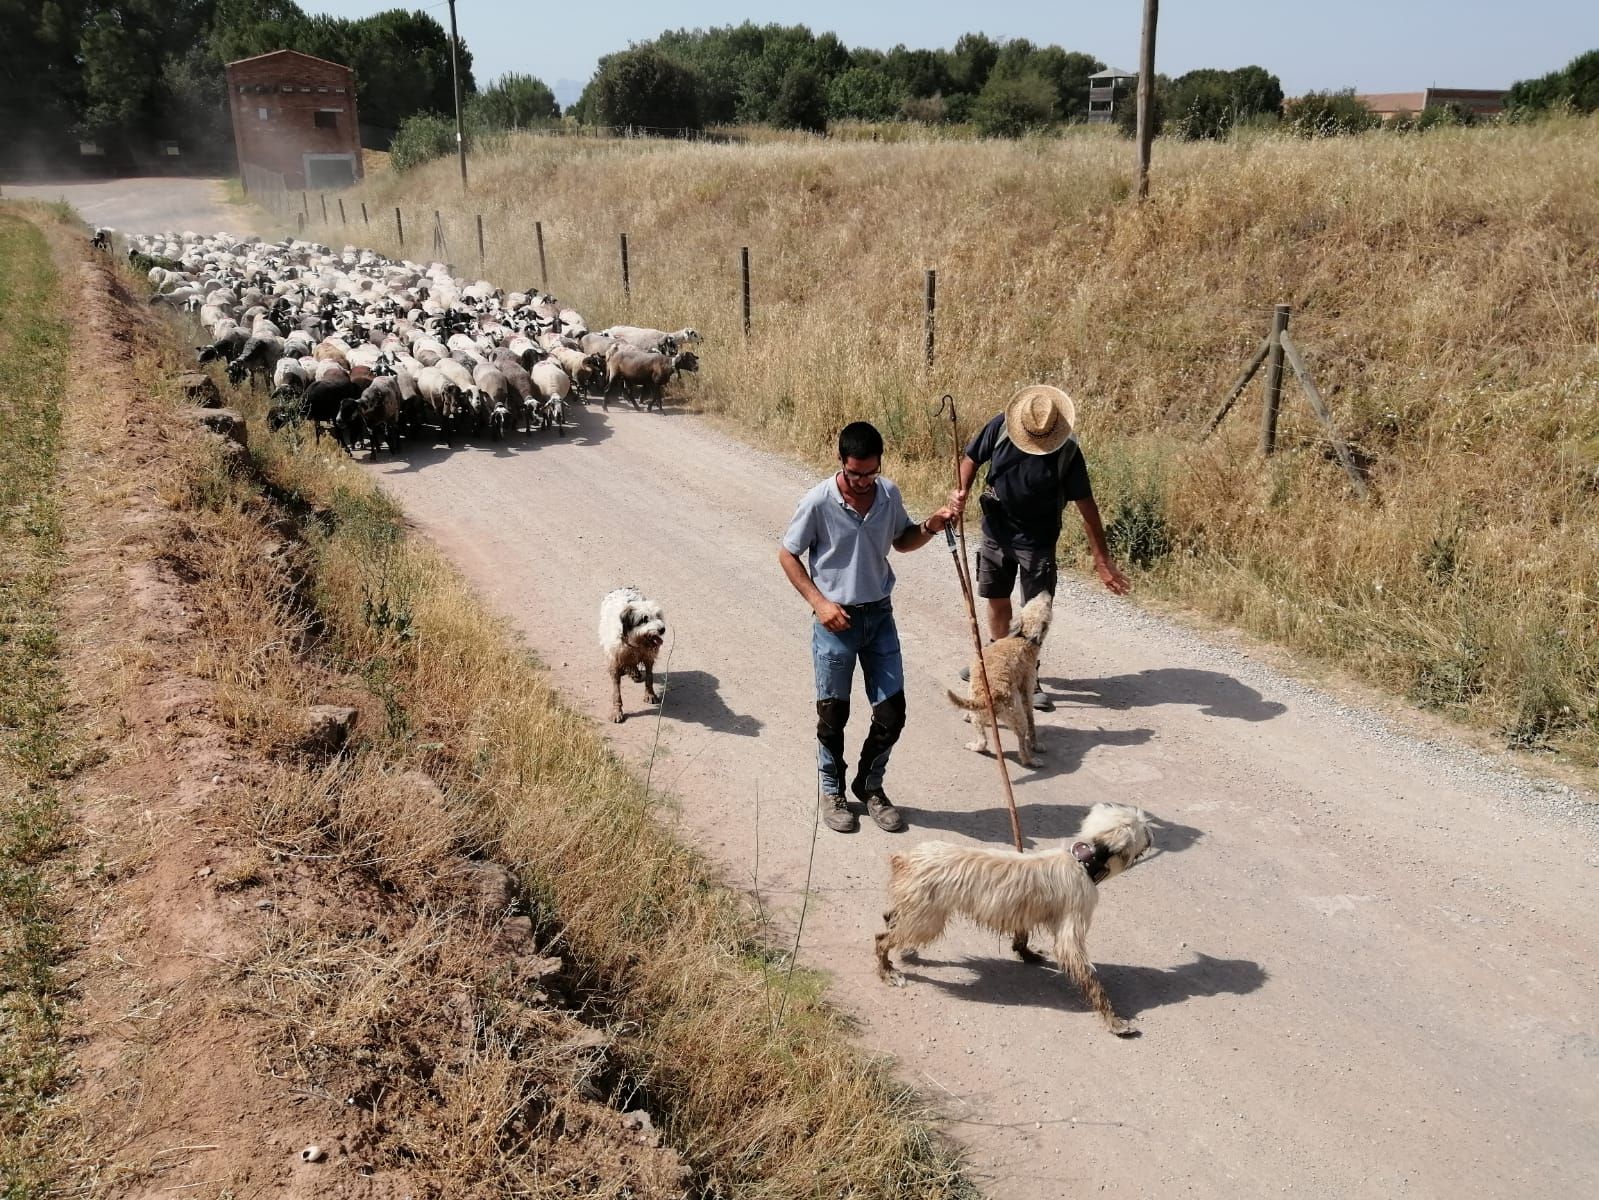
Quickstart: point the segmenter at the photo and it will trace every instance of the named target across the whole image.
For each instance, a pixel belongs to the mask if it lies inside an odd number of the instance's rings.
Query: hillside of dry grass
[[[0,456],[1,633],[0,826],[0,1193],[26,1198],[67,1192],[465,1196],[968,1196],[971,1190],[915,1098],[855,1050],[807,973],[786,974],[755,913],[655,821],[657,806],[438,557],[408,540],[398,512],[342,457],[264,432],[264,396],[249,393],[251,450],[201,428],[172,378],[191,361],[190,332],[131,297],[143,285],[87,251],[82,229],[0,208],[0,340],[34,372],[7,376],[11,440]],[[341,747],[308,725],[308,704],[349,705],[355,724]],[[61,321],[50,250],[71,282],[72,338]]]
[[[1599,759],[1599,525],[1599,294],[1599,121],[1571,119],[1530,126],[1309,141],[1272,137],[1158,146],[1152,202],[1129,206],[1131,148],[1114,135],[1014,142],[679,144],[519,138],[472,163],[472,190],[463,196],[453,160],[375,178],[345,201],[367,200],[374,223],[347,236],[394,254],[393,206],[404,208],[410,256],[431,257],[432,211],[440,210],[451,259],[466,273],[477,267],[473,215],[485,222],[487,278],[518,287],[539,281],[532,223],[544,223],[551,289],[599,323],[693,324],[708,336],[692,401],[735,422],[752,439],[822,460],[834,429],[857,416],[876,421],[890,439],[892,473],[926,496],[945,486],[947,434],[929,415],[939,393],[955,393],[969,429],[1026,381],[1054,381],[1077,397],[1083,441],[1118,553],[1140,569],[1140,588],[1354,671],[1370,681],[1493,730],[1515,747],[1561,749],[1587,765]],[[1259,384],[1209,443],[1195,444],[1203,419],[1263,335],[1276,301],[1294,305],[1293,331],[1374,493],[1359,504],[1292,385],[1276,458],[1256,455]],[[922,269],[939,270],[938,364],[920,367]],[[756,336],[744,344],[737,319],[737,253],[752,248]],[[633,298],[623,302],[616,241],[630,235]]]

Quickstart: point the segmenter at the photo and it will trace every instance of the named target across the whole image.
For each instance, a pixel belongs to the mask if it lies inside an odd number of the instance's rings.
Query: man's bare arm
[[[849,616],[842,607],[827,599],[817,588],[800,559],[781,545],[778,556],[781,568],[794,589],[806,600],[821,623],[832,632],[841,632],[850,626]]]

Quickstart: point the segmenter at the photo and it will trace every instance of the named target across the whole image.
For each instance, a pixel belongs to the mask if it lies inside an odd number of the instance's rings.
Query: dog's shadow
[[[911,982],[929,984],[964,1001],[1001,1007],[1040,1006],[1067,1007],[1080,1011],[1091,1011],[1076,985],[1051,962],[1047,965],[1028,964],[1009,956],[936,960],[924,956],[907,957],[901,970]],[[1169,968],[1112,964],[1096,965],[1097,973],[1118,1014],[1131,1019],[1146,1011],[1198,997],[1247,994],[1258,990],[1268,978],[1267,970],[1254,961],[1220,959],[1196,952],[1194,961]],[[968,973],[962,978],[942,978],[922,973],[919,968],[952,968]],[[1043,953],[1048,947],[1035,945]]]
[[[1089,751],[1100,746],[1135,746],[1147,744],[1155,735],[1152,728],[1121,730],[1091,729],[1066,726],[1037,724],[1038,755],[1033,767],[1021,767],[1017,759],[1015,734],[1002,727],[1001,736],[1014,769],[1027,772],[1026,779],[1042,779],[1075,772],[1080,768]]]
[[[1009,845],[1012,837],[1008,809],[999,807],[970,811],[943,811],[913,808],[903,802],[901,806],[913,828],[955,832],[983,842]],[[1018,816],[1031,849],[1076,835],[1088,810],[1087,806],[1064,804],[1018,803]],[[1165,820],[1156,812],[1150,814],[1153,826],[1154,850],[1141,858],[1140,863],[1159,853],[1178,853],[1191,847],[1205,835],[1201,829]]]
[[[1286,705],[1264,699],[1259,692],[1232,676],[1213,671],[1184,668],[1158,668],[1136,673],[1090,680],[1071,680],[1041,677],[1038,685],[1057,703],[1073,707],[1124,709],[1170,704],[1193,704],[1205,715],[1250,722],[1268,721],[1285,713]]]
[[[672,670],[669,675],[659,675],[657,680],[664,702],[664,717],[671,720],[700,724],[715,732],[750,737],[758,736],[764,724],[754,716],[738,714],[731,710],[719,694],[719,680],[717,676],[701,670]]]

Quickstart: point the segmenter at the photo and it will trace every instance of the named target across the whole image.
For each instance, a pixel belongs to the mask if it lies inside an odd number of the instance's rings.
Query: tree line
[[[834,33],[813,34],[806,26],[744,25],[671,31],[603,58],[569,116],[582,123],[672,134],[735,122],[819,131],[840,120],[970,124],[982,136],[1015,136],[1087,119],[1089,77],[1106,67],[1093,55],[1019,38],[999,41],[980,33],[966,33],[949,49],[847,48]],[[1189,139],[1221,138],[1240,127],[1282,127],[1308,137],[1358,132],[1385,124],[1350,91],[1321,91],[1286,100],[1278,77],[1263,67],[1252,65],[1230,70],[1202,68],[1174,77],[1156,75],[1154,120],[1157,132]],[[1549,75],[1515,84],[1505,101],[1513,120],[1556,109],[1599,111],[1599,51],[1592,51]],[[1459,105],[1442,105],[1385,122],[1390,130],[1407,131],[1474,123],[1475,115]],[[1117,95],[1116,120],[1130,135],[1136,117],[1132,96]]]
[[[176,141],[186,157],[226,156],[233,143],[223,67],[229,61],[289,48],[352,67],[362,123],[381,130],[396,130],[412,112],[454,110],[449,36],[431,14],[396,9],[359,19],[307,15],[293,0],[16,0],[0,4],[0,40],[7,60],[0,72],[0,117],[7,134],[0,142],[0,164],[12,166],[76,159],[77,142],[95,142],[116,166],[125,166],[160,140]],[[463,90],[475,93],[470,54],[463,44],[459,53]]]
[[[821,131],[838,120],[975,123],[984,134],[1013,135],[1028,128],[1087,114],[1089,77],[1107,65],[1090,54],[1018,38],[1000,41],[981,33],[965,33],[950,49],[849,48],[833,33],[814,34],[807,26],[745,23],[738,26],[675,30],[603,58],[570,115],[582,123],[675,131],[699,130],[709,125],[742,123]]]
[[[99,144],[119,167],[139,148],[170,139],[189,157],[225,157],[232,143],[223,64],[278,49],[295,49],[352,67],[366,144],[384,148],[394,130],[395,162],[401,168],[451,151],[455,142],[449,36],[429,12],[393,9],[360,20],[308,15],[292,0],[0,0],[0,38],[8,52],[0,74],[0,167],[74,156],[78,140]],[[948,49],[846,47],[834,33],[814,34],[807,26],[745,23],[737,26],[672,30],[604,57],[566,119],[584,124],[684,136],[714,125],[759,124],[820,132],[839,120],[962,125],[983,136],[1019,136],[1088,118],[1089,78],[1107,65],[1090,53],[967,32]],[[1279,126],[1307,135],[1357,132],[1382,124],[1351,92],[1317,92],[1286,101],[1277,75],[1253,65],[1230,70],[1206,68],[1155,80],[1156,132],[1191,139],[1226,137],[1237,128]],[[563,117],[549,86],[527,74],[512,73],[479,92],[464,43],[459,49],[468,136],[553,122]],[[1562,109],[1599,110],[1599,50],[1545,76],[1516,83],[1506,99],[1513,118]],[[1473,121],[1467,110],[1440,107],[1388,124],[1404,130]],[[1136,109],[1129,95],[1117,96],[1116,119],[1131,134]]]

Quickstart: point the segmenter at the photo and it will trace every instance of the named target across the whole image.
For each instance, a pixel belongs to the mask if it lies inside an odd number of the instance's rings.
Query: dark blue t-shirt
[[[984,426],[968,445],[964,453],[978,465],[989,464],[981,503],[984,533],[999,544],[1052,549],[1060,536],[1062,514],[1065,504],[1092,497],[1092,488],[1083,456],[1074,436],[1053,454],[1031,455],[1017,448],[1006,435],[1003,412]]]

